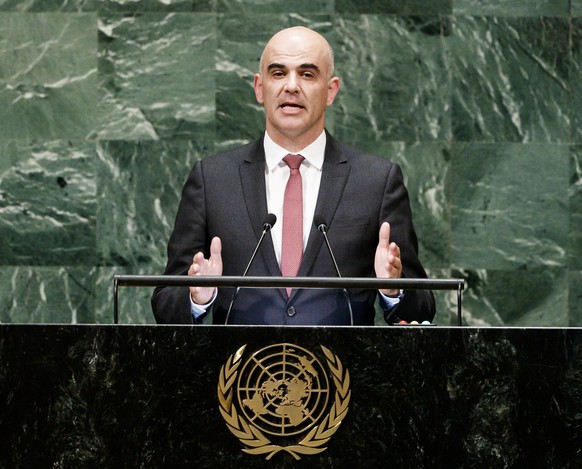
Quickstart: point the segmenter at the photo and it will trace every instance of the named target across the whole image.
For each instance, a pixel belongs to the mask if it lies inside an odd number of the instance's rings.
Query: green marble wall
[[[582,326],[582,0],[372,0],[260,0],[0,0],[0,322],[108,323],[112,321],[112,277],[115,273],[158,274],[164,269],[165,250],[182,185],[193,162],[218,150],[243,143],[259,135],[265,117],[253,99],[252,80],[264,42],[276,31],[290,25],[308,25],[327,35],[335,48],[343,88],[329,116],[329,128],[338,138],[401,163],[406,176],[421,244],[421,257],[431,277],[465,277],[465,321],[471,325]],[[120,293],[121,323],[152,322],[148,289],[124,289]],[[438,324],[455,322],[455,295],[438,292]]]

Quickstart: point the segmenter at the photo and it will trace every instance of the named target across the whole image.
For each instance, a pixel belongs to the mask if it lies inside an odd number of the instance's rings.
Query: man
[[[341,144],[325,131],[325,111],[333,102],[340,88],[339,78],[333,76],[333,52],[327,41],[315,31],[302,27],[294,27],[275,33],[264,49],[254,84],[257,101],[265,107],[266,131],[258,140],[242,147],[204,159],[195,165],[184,187],[174,229],[168,245],[168,262],[164,273],[172,275],[242,275],[260,236],[267,213],[274,213],[278,220],[266,237],[248,273],[253,276],[337,276],[330,254],[313,220],[327,224],[328,236],[343,277],[418,278],[427,276],[417,256],[417,240],[412,223],[410,205],[400,169],[397,165]],[[374,324],[374,304],[377,292],[372,290],[351,290],[349,302],[340,289],[247,289],[240,290],[228,319],[229,324],[321,325]],[[158,323],[199,323],[211,310],[213,323],[224,324],[233,294],[233,288],[187,287],[156,288],[151,303]],[[387,316],[412,321],[432,320],[435,314],[434,297],[430,291],[382,290],[380,302]],[[291,239],[299,239],[299,252],[290,254]],[[297,161],[293,167],[286,155]]]

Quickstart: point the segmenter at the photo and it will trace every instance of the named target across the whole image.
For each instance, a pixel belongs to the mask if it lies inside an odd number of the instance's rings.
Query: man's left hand
[[[379,237],[379,242],[376,249],[374,265],[377,278],[400,278],[402,273],[402,264],[400,252],[400,248],[394,242],[390,242],[390,227],[389,223],[385,222],[380,226]],[[396,296],[400,293],[398,289],[381,289],[380,291],[387,296]]]

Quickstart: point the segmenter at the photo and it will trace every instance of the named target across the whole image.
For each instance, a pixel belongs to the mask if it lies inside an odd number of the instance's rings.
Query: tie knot
[[[304,158],[303,156],[297,154],[297,155],[288,154],[287,156],[282,159],[291,170],[295,170],[299,168],[303,162]]]

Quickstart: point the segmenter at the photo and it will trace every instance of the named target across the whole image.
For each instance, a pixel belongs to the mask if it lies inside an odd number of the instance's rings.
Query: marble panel
[[[565,145],[533,144],[476,144],[453,144],[451,169],[450,176],[452,235],[452,264],[462,269],[502,269],[513,270],[543,266],[550,267],[567,265],[568,227],[569,146]]]
[[[452,115],[453,137],[458,141],[516,142],[570,142],[571,131],[569,75],[570,67],[568,50],[571,27],[568,18],[521,18],[455,17],[454,35],[449,37],[453,79],[453,110]]]
[[[99,0],[0,0],[0,11],[27,12],[88,12],[95,11]]]
[[[410,15],[437,15],[450,14],[452,11],[453,0],[369,0],[365,1],[355,0],[335,0],[335,7],[337,12],[341,14],[348,14],[352,13],[363,14],[387,14]]]
[[[50,141],[27,144],[15,141],[0,142],[0,240],[0,265],[93,265],[95,261],[95,228],[96,208],[95,152],[93,144],[80,142]]]
[[[265,13],[283,13],[290,14],[300,20],[304,14],[323,13],[333,13],[335,4],[338,0],[294,0],[290,2],[289,0],[216,0],[217,4],[217,12],[222,13],[234,14],[241,13],[247,14],[250,16],[256,16]]]
[[[453,13],[456,15],[471,15],[475,16],[480,15],[507,16],[567,16],[570,12],[570,0],[522,0],[518,1],[508,0],[453,0]]]
[[[571,268],[578,270],[582,269],[582,145],[571,146],[571,162],[569,199],[570,233],[570,238],[571,244],[569,252],[569,259]]]
[[[163,272],[152,266],[145,266],[127,268],[116,266],[114,267],[97,267],[96,272],[95,297],[95,324],[114,324],[114,275],[157,275]],[[118,287],[118,324],[156,324],[150,302],[153,288],[147,287]]]
[[[568,325],[572,327],[582,327],[582,271],[569,271],[569,321]]]
[[[333,25],[337,39],[336,52],[336,72],[342,81],[342,87],[335,103],[333,126],[336,136],[345,142],[396,140],[411,142],[417,141],[450,139],[450,80],[445,38],[451,33],[448,18],[399,17],[375,15],[339,16]]]
[[[87,13],[75,14],[53,13],[25,14],[15,13],[0,13],[0,63],[2,67],[0,78],[0,139],[34,139],[41,140],[85,138],[94,126],[95,121],[97,73],[95,32],[96,28],[96,15]]]
[[[570,80],[571,100],[572,124],[572,142],[582,144],[582,17],[580,18],[573,18],[571,22],[572,25],[571,54],[572,59]],[[580,16],[582,16],[582,0],[581,5]]]
[[[121,140],[193,139],[213,131],[215,122],[214,52],[216,47],[216,16],[211,14],[164,13],[147,13],[142,15],[101,15],[99,23],[99,66],[100,88],[99,122],[93,136],[100,139]]]
[[[220,149],[234,146],[245,143],[258,137],[265,127],[265,117],[263,107],[256,100],[253,88],[253,77],[259,70],[259,63],[262,50],[271,36],[281,29],[293,26],[305,26],[313,28],[324,35],[331,41],[331,18],[326,15],[309,15],[305,16],[268,14],[240,15],[225,14],[218,17],[218,46],[216,54],[216,71],[217,93],[216,99],[217,141]]]
[[[568,293],[569,285],[568,272],[564,268],[538,267],[518,270],[475,270],[453,271],[452,278],[464,278],[466,282],[465,291],[463,295],[463,324],[474,326],[558,327],[569,326],[570,311]]]
[[[95,268],[91,267],[51,266],[44,267],[32,266],[3,266],[0,270],[0,323],[95,323],[95,305],[94,300]]]
[[[204,145],[203,141],[193,142],[182,140],[164,142],[145,141],[141,142],[111,141],[101,141],[98,147],[99,162],[98,173],[99,186],[97,221],[97,247],[100,265],[132,267],[147,266],[152,269],[151,274],[162,274],[166,261],[166,247],[174,222],[183,185],[196,161],[212,152],[211,145]]]
[[[93,0],[96,1],[100,12],[129,12],[133,13],[154,12],[212,12],[216,10],[216,4],[217,0]]]
[[[457,326],[459,323],[457,290],[434,290],[433,293],[435,298],[436,314],[433,320],[433,324],[437,326]],[[450,278],[461,279],[465,278],[457,271],[451,271],[451,269],[440,269],[426,268],[428,278],[439,279],[446,279]],[[462,292],[461,299],[461,317],[464,318],[464,314],[462,312],[464,308],[464,292]],[[463,320],[462,324],[467,324],[467,320]]]

